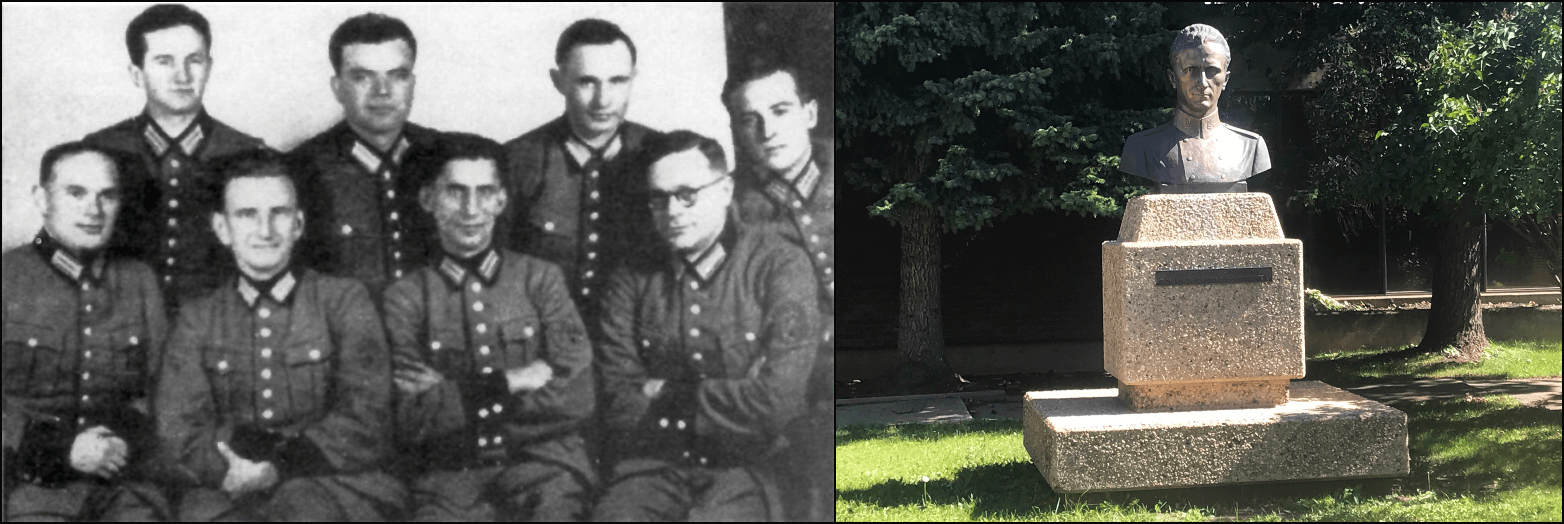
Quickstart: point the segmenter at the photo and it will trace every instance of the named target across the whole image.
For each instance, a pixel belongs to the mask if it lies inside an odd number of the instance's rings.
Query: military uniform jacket
[[[47,468],[71,476],[66,457],[77,433],[91,426],[104,425],[130,443],[133,459],[150,451],[152,433],[145,406],[167,325],[159,288],[152,270],[136,260],[101,258],[85,266],[41,234],[31,246],[22,246],[3,255],[3,340],[4,448],[8,455],[22,447],[21,456],[58,459],[58,463],[23,467],[25,474],[48,476]],[[139,412],[131,408],[132,401],[142,405]],[[18,466],[7,456],[8,469]]]
[[[288,155],[295,177],[299,177],[300,203],[306,214],[306,230],[299,244],[298,259],[307,266],[331,275],[361,279],[377,297],[387,284],[424,264],[434,248],[430,240],[434,235],[434,225],[417,204],[418,182],[431,170],[440,169],[424,159],[420,151],[433,145],[439,132],[409,123],[389,154],[381,152],[361,140],[345,121],[301,144]]]
[[[779,430],[803,409],[805,385],[816,354],[819,319],[815,280],[805,253],[765,229],[743,229],[730,219],[729,228],[710,252],[693,265],[671,255],[615,273],[605,300],[599,361],[604,396],[604,420],[611,432],[609,451],[613,459],[656,458],[678,464],[719,466],[752,464],[762,458]],[[649,400],[641,388],[651,377],[668,380],[657,399]]]
[[[241,278],[186,306],[168,342],[165,364],[154,401],[167,481],[217,488],[228,468],[214,443],[228,442],[244,457],[235,435],[237,428],[255,428],[309,445],[325,464],[312,464],[316,474],[350,474],[376,471],[389,450],[388,433],[391,394],[389,356],[379,315],[362,283],[303,270],[286,275],[268,294],[261,294]]]
[[[618,136],[605,149],[605,162],[579,162],[565,144],[572,137],[567,118],[563,116],[504,144],[508,154],[511,198],[505,216],[500,220],[510,231],[497,233],[496,238],[508,238],[508,246],[558,265],[563,270],[569,291],[589,323],[593,319],[609,271],[624,260],[641,258],[654,250],[655,233],[647,205],[645,141],[659,132],[631,122],[622,123]]]
[[[266,146],[262,140],[243,134],[209,116],[203,111],[179,137],[169,137],[149,116],[142,114],[86,136],[84,141],[124,154],[127,158],[136,160],[122,177],[123,206],[114,237],[114,249],[144,261],[157,272],[170,311],[183,301],[202,296],[234,274],[231,254],[218,240],[210,225],[210,216],[221,204],[221,195],[215,186],[219,176],[210,165],[216,158]]]
[[[1165,184],[1239,182],[1271,168],[1268,150],[1263,138],[1258,134],[1222,123],[1214,113],[1200,120],[1176,109],[1174,122],[1134,134],[1126,142],[1120,165],[1121,170]]]
[[[384,310],[390,343],[397,358],[421,362],[440,372],[446,380],[417,398],[402,400],[401,431],[415,435],[435,467],[452,470],[477,462],[504,463],[524,455],[565,465],[586,476],[592,473],[583,453],[569,453],[553,440],[576,431],[577,426],[592,415],[594,403],[591,347],[558,267],[539,259],[506,250],[490,250],[474,272],[443,256],[440,263],[413,272],[386,289]],[[540,361],[552,367],[553,378],[539,390],[510,394],[504,372]]]
[[[818,284],[822,319],[821,343],[827,343],[831,341],[834,307],[834,179],[830,170],[811,160],[797,181],[791,183],[775,175],[759,173],[737,179],[736,206],[741,219],[754,226],[773,225],[782,237],[802,247],[807,251]]]

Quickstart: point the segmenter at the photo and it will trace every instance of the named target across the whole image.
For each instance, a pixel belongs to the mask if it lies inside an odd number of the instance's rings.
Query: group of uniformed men
[[[147,95],[143,114],[46,152],[34,196],[46,222],[32,243],[4,254],[4,507],[6,519],[211,520],[511,520],[758,520],[819,516],[831,479],[829,412],[818,408],[829,376],[833,298],[833,179],[810,145],[818,109],[789,66],[769,64],[730,78],[722,93],[747,169],[730,173],[718,142],[686,130],[663,133],[623,120],[637,68],[635,43],[612,22],[580,19],[561,34],[550,79],[566,101],[565,115],[503,145],[477,135],[440,132],[408,123],[418,42],[403,21],[376,13],[343,22],[330,37],[331,85],[346,119],[285,155],[211,117],[201,101],[212,62],[210,28],[202,15],[181,5],[157,5],[135,17],[126,33],[132,79]]]

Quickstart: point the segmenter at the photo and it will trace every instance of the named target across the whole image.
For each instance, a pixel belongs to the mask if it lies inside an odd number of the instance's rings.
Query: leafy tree
[[[1008,216],[1040,210],[1118,216],[1126,200],[1142,191],[1141,183],[1117,172],[1119,154],[1128,135],[1171,121],[1172,93],[1166,82],[1167,50],[1173,32],[1163,26],[1164,7],[1151,4],[840,3],[836,5],[836,138],[838,169],[850,183],[883,196],[868,211],[895,223],[901,230],[901,291],[898,344],[902,358],[898,377],[903,389],[930,380],[955,380],[944,354],[940,304],[940,233],[985,227]]]
[[[1348,26],[1320,49],[1328,71],[1309,116],[1318,142],[1329,155],[1311,170],[1313,204],[1320,207],[1385,204],[1403,207],[1439,221],[1434,264],[1432,310],[1419,351],[1457,350],[1464,360],[1480,359],[1487,342],[1481,321],[1479,263],[1483,215],[1520,222],[1558,217],[1560,210],[1560,50],[1560,5],[1528,3],[1473,6],[1434,4],[1371,4],[1357,23]]]

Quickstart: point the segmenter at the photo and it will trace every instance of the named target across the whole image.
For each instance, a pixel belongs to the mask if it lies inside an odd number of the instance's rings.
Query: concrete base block
[[[1291,400],[1272,408],[1148,413],[1132,412],[1119,401],[1117,389],[1029,392],[1023,406],[1024,446],[1054,491],[1067,493],[1159,489],[1248,483],[1404,476],[1409,473],[1407,414],[1315,380],[1291,383]]]
[[[1288,379],[1270,380],[1228,380],[1131,385],[1120,381],[1118,391],[1120,400],[1133,412],[1210,410],[1217,409],[1243,409],[1269,407],[1285,404],[1288,400]]]

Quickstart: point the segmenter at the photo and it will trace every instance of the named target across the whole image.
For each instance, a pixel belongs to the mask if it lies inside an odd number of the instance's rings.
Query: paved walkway
[[[837,400],[836,427],[858,424],[891,424],[970,421],[976,419],[1001,419],[1020,420],[1022,396],[1006,396],[1003,391],[972,392]],[[1515,396],[1523,405],[1537,406],[1554,411],[1564,410],[1564,393],[1561,389],[1561,378],[1549,378],[1483,381],[1446,378],[1427,379],[1404,383],[1380,384],[1345,388],[1351,392],[1389,405],[1446,398],[1499,393]]]

